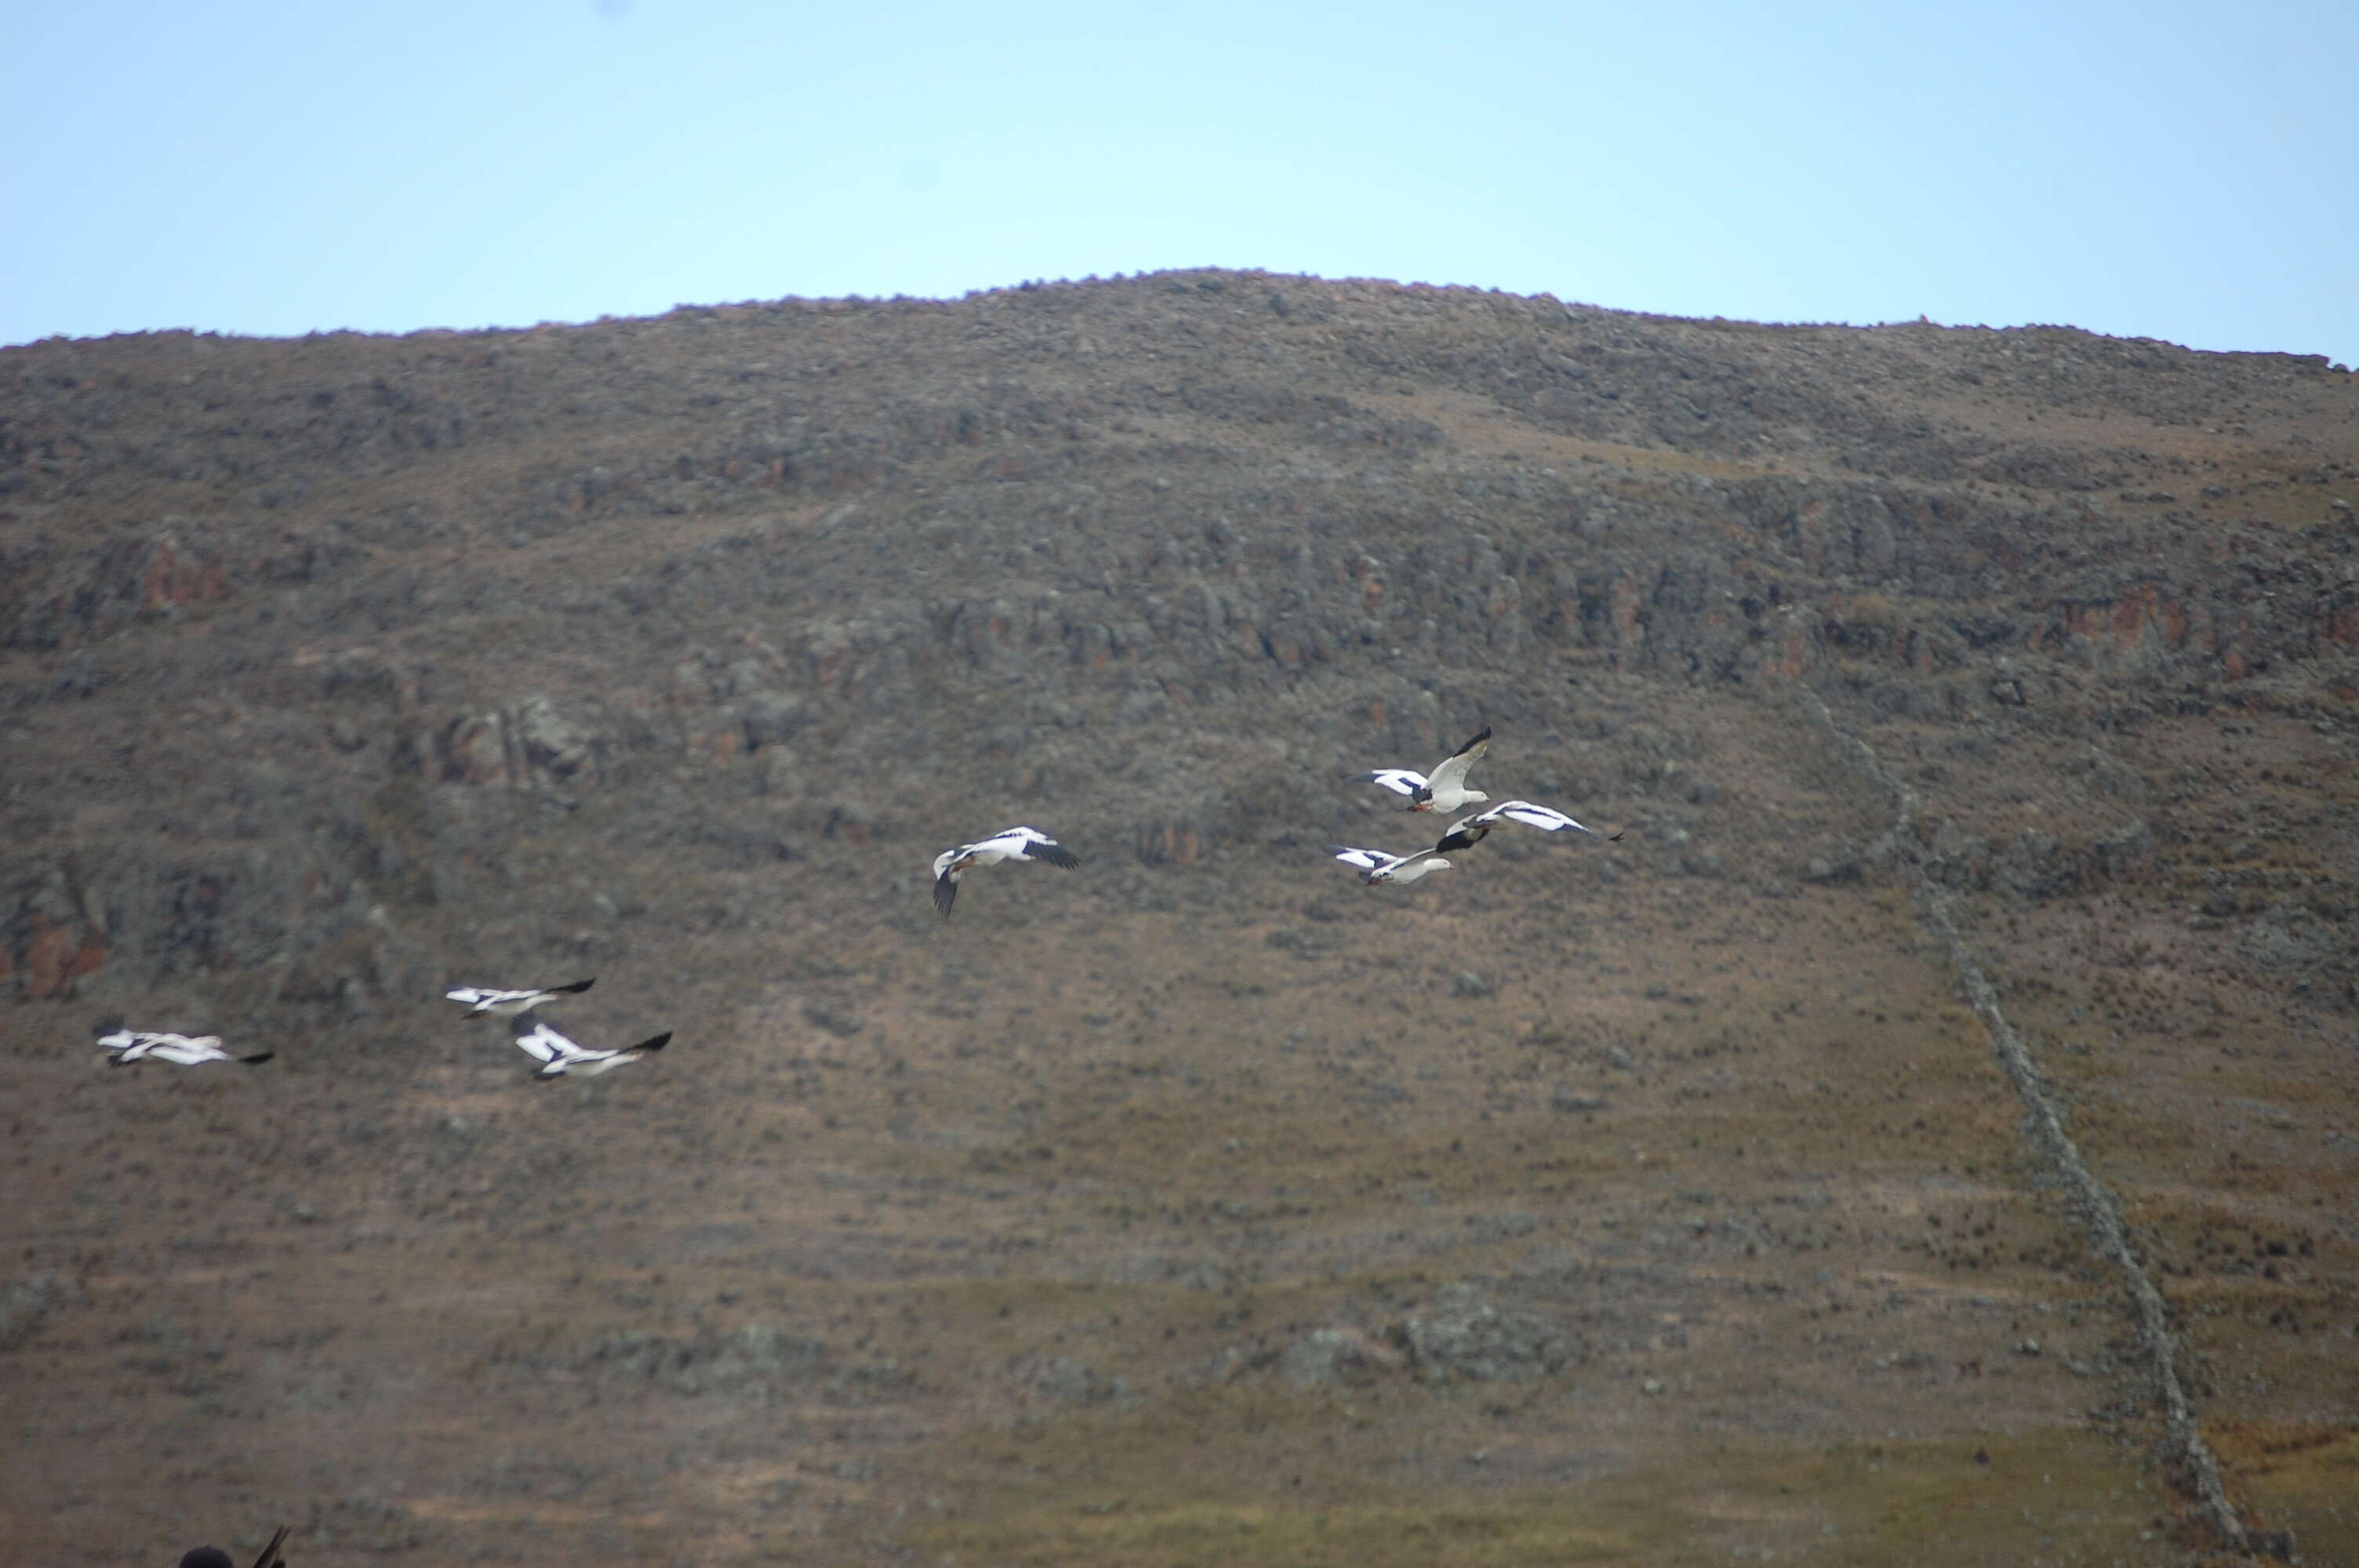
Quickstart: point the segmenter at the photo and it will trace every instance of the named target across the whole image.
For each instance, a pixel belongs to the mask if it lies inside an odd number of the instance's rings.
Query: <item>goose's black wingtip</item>
[[[938,879],[934,885],[932,897],[934,904],[940,914],[946,918],[951,915],[957,895],[957,884],[946,875]]]
[[[553,991],[572,994],[585,992],[594,985],[596,977],[592,977],[569,985],[550,988]]]
[[[236,1059],[243,1064],[255,1065],[268,1062],[275,1057],[275,1051],[266,1051],[261,1053],[240,1056]]]
[[[632,1053],[651,1053],[662,1050],[673,1039],[673,1033],[668,1031],[629,1048]]]

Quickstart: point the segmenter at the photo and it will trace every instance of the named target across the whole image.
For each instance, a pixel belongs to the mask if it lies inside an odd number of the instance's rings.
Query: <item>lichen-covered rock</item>
[[[1105,1377],[1071,1356],[1057,1355],[1035,1358],[1020,1358],[1011,1367],[1018,1378],[1030,1390],[1056,1402],[1081,1406],[1125,1400],[1130,1393],[1126,1379]]]
[[[1479,1281],[1464,1281],[1442,1287],[1422,1309],[1403,1318],[1395,1335],[1421,1377],[1430,1380],[1522,1381],[1557,1373],[1584,1358],[1584,1349],[1576,1337],[1535,1314],[1501,1308],[1492,1299],[1487,1287]]]
[[[832,1365],[827,1345],[821,1339],[783,1331],[771,1325],[750,1322],[724,1334],[711,1326],[685,1338],[628,1329],[603,1339],[567,1361],[571,1369],[609,1379],[649,1383],[685,1395],[765,1396],[788,1384],[807,1381],[823,1376]]]
[[[63,1293],[53,1276],[41,1272],[0,1285],[0,1353],[18,1348],[40,1328],[59,1303]]]
[[[1276,1365],[1279,1373],[1296,1382],[1310,1387],[1340,1381],[1357,1382],[1401,1368],[1403,1352],[1364,1331],[1352,1327],[1332,1326],[1311,1330],[1287,1346],[1279,1355]]]

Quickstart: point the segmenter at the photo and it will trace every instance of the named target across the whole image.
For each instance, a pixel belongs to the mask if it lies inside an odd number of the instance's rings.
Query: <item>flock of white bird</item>
[[[1326,847],[1334,858],[1358,870],[1364,883],[1412,883],[1432,871],[1451,868],[1447,853],[1473,847],[1502,821],[1511,821],[1548,832],[1571,830],[1609,841],[1621,839],[1622,833],[1603,834],[1551,807],[1516,798],[1454,821],[1433,847],[1405,855],[1338,844]],[[1406,768],[1383,768],[1353,776],[1348,782],[1373,784],[1408,799],[1408,812],[1454,813],[1468,806],[1488,803],[1488,795],[1467,787],[1466,773],[1486,752],[1493,733],[1488,725],[1426,774]],[[942,851],[933,861],[935,905],[945,917],[951,913],[961,875],[975,866],[1036,860],[1070,870],[1079,867],[1079,859],[1038,828],[1019,825],[984,839]]]
[[[582,1046],[540,1018],[536,1009],[564,997],[587,991],[594,982],[595,976],[565,986],[506,990],[464,986],[445,992],[447,999],[466,1005],[468,1019],[490,1015],[509,1019],[514,1043],[541,1065],[533,1076],[547,1081],[573,1073],[593,1076],[664,1049],[673,1036],[669,1031],[631,1046],[614,1050],[598,1050]]]
[[[545,1081],[571,1074],[596,1076],[663,1049],[672,1038],[669,1031],[620,1050],[601,1050],[582,1046],[541,1019],[535,1010],[565,996],[585,992],[594,984],[594,977],[562,986],[520,989],[459,987],[445,992],[448,999],[467,1006],[466,1017],[499,1016],[510,1020],[514,1043],[541,1065],[533,1076]],[[101,1023],[97,1041],[113,1065],[128,1065],[151,1058],[190,1067],[221,1060],[256,1065],[273,1059],[273,1052],[234,1056],[216,1035],[192,1037],[175,1033],[133,1031],[114,1023]]]
[[[582,1046],[540,1018],[538,1009],[591,989],[594,977],[565,985],[510,989],[462,986],[445,991],[446,998],[465,1007],[465,1018],[497,1017],[508,1020],[514,1043],[538,1064],[536,1080],[601,1074],[661,1051],[673,1037],[669,1031],[628,1047],[603,1051]],[[1405,855],[1339,844],[1326,847],[1335,859],[1356,869],[1366,884],[1409,883],[1452,864],[1446,854],[1475,846],[1501,822],[1513,822],[1547,832],[1570,830],[1612,842],[1623,834],[1603,834],[1551,807],[1516,798],[1456,819],[1432,847]],[[1078,856],[1036,827],[1020,826],[943,851],[932,860],[933,903],[945,918],[953,911],[961,877],[971,869],[1016,861],[1039,861],[1071,871],[1082,864]],[[1372,784],[1408,799],[1408,812],[1450,814],[1488,802],[1487,795],[1466,786],[1467,773],[1486,751],[1493,732],[1487,726],[1426,774],[1406,768],[1383,768],[1354,776],[1348,782]],[[222,1060],[255,1065],[272,1060],[272,1051],[235,1056],[219,1037],[133,1031],[112,1022],[99,1024],[97,1043],[115,1066],[154,1059],[190,1067]],[[208,1546],[184,1555],[180,1568],[231,1568],[226,1554]],[[277,1552],[288,1530],[282,1526],[257,1562],[256,1568],[284,1568]]]
[[[595,977],[566,985],[517,990],[463,986],[446,991],[447,999],[467,1007],[466,1018],[495,1016],[509,1020],[514,1043],[539,1064],[532,1076],[539,1080],[601,1074],[661,1051],[672,1038],[670,1031],[619,1050],[583,1047],[540,1018],[538,1009],[592,988]],[[1453,864],[1447,855],[1476,845],[1503,821],[1552,833],[1568,830],[1609,841],[1621,839],[1622,833],[1603,834],[1553,808],[1518,798],[1455,819],[1432,847],[1404,854],[1338,844],[1326,846],[1328,854],[1358,871],[1366,884],[1410,883]],[[945,918],[952,913],[962,875],[972,869],[1016,861],[1041,861],[1068,871],[1080,867],[1080,859],[1042,830],[1020,825],[941,852],[932,861],[934,905]],[[1487,751],[1493,731],[1487,726],[1433,768],[1430,776],[1408,768],[1382,768],[1353,776],[1349,782],[1374,784],[1408,799],[1408,812],[1450,814],[1488,802],[1488,795],[1467,786],[1467,773]],[[225,1060],[253,1065],[269,1061],[274,1052],[234,1056],[219,1037],[140,1032],[102,1022],[97,1042],[117,1066],[152,1058],[187,1066]]]

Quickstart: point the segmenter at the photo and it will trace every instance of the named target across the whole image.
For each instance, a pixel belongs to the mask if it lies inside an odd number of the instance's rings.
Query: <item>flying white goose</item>
[[[1489,800],[1487,795],[1463,787],[1467,771],[1484,755],[1493,733],[1488,725],[1435,768],[1430,777],[1408,769],[1386,768],[1353,776],[1349,782],[1375,784],[1410,799],[1409,812],[1439,811],[1448,813]]]
[[[176,1033],[133,1031],[117,1027],[111,1033],[100,1033],[95,1043],[110,1054],[110,1065],[128,1065],[150,1056],[188,1067],[215,1061],[234,1060],[250,1065],[273,1059],[274,1051],[234,1057],[223,1047],[220,1036],[190,1037]]]
[[[966,870],[978,865],[992,865],[1013,860],[1039,860],[1068,870],[1079,868],[1080,860],[1052,838],[1031,827],[1015,827],[981,840],[943,851],[932,861],[934,904],[944,917],[951,915],[960,878]]]
[[[512,1024],[516,1044],[543,1064],[534,1077],[548,1080],[574,1071],[589,1076],[603,1073],[664,1048],[673,1036],[669,1031],[629,1047],[617,1050],[593,1050],[582,1046],[527,1011],[515,1016]]]
[[[594,984],[595,976],[569,985],[530,989],[495,989],[464,986],[446,991],[447,999],[467,1005],[470,1010],[465,1016],[471,1018],[489,1014],[512,1017],[570,994],[583,993]]]
[[[1384,851],[1332,844],[1326,848],[1334,858],[1361,871],[1361,881],[1371,885],[1393,882],[1412,883],[1432,871],[1451,868],[1452,863],[1437,849],[1421,850],[1407,856],[1395,856]]]
[[[1447,852],[1469,848],[1482,840],[1501,819],[1511,820],[1549,832],[1570,829],[1610,841],[1621,840],[1623,833],[1603,834],[1555,809],[1520,800],[1511,800],[1455,822],[1435,846],[1437,850]]]

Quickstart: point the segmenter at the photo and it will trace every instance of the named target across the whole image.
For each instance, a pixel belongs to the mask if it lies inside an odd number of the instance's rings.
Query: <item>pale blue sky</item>
[[[1026,280],[1206,265],[1503,287],[1616,308],[1771,320],[2057,322],[2214,349],[2288,350],[2359,362],[2359,6],[2349,0],[2019,4],[1351,5],[797,5],[743,0],[10,1],[0,14],[0,342],[174,326],[259,334],[534,324],[790,295],[951,295]]]

